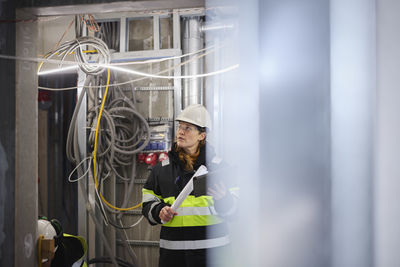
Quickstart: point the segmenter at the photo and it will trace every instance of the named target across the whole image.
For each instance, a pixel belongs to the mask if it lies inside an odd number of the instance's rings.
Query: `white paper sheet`
[[[208,173],[208,172],[207,168],[203,165],[201,165],[192,177],[184,188],[178,196],[174,202],[171,207],[174,211],[176,211],[182,203],[193,190],[193,178],[196,177],[203,175]]]

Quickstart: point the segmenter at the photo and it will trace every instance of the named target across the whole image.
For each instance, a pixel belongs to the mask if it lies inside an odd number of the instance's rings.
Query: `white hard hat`
[[[43,235],[44,239],[54,239],[57,235],[55,228],[53,226],[50,221],[42,219],[39,219],[38,222],[38,237],[41,235]],[[50,260],[51,259],[46,258],[42,258],[42,263],[44,263]],[[57,249],[57,245],[54,249],[54,253]]]
[[[211,129],[211,121],[210,116],[208,112],[204,106],[200,104],[194,104],[187,107],[180,113],[176,119],[176,121],[180,121],[187,122],[200,127],[207,127],[210,131]]]
[[[42,219],[39,219],[38,222],[38,236],[43,235],[45,239],[53,239],[57,234],[55,229],[52,225],[50,221]]]

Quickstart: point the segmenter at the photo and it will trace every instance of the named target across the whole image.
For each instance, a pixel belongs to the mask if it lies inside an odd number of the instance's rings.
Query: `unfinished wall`
[[[20,61],[16,61],[16,68],[16,153],[15,166],[16,170],[15,189],[15,223],[17,231],[15,233],[15,249],[19,252],[15,256],[15,266],[35,266],[37,259],[37,250],[36,246],[37,234],[37,227],[36,223],[38,216],[38,188],[37,184],[38,174],[38,163],[37,159],[38,143],[38,135],[37,120],[38,116],[37,107],[37,85],[36,64],[30,62]],[[36,22],[29,23],[21,23],[17,25],[16,55],[20,57],[36,57],[36,50],[37,28]],[[30,15],[19,11],[17,18],[25,18]]]

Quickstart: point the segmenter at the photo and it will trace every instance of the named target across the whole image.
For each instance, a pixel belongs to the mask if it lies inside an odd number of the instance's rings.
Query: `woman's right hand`
[[[168,222],[169,221],[176,215],[178,215],[178,213],[173,210],[170,206],[164,206],[160,211],[159,215],[160,219],[164,222]]]

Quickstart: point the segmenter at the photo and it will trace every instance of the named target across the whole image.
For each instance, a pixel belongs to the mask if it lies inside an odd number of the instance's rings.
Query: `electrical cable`
[[[117,267],[118,265],[107,239],[102,230],[102,227],[95,214],[90,203],[88,196],[86,193],[86,186],[83,179],[79,180],[80,185],[81,193],[84,198],[86,209],[93,221],[96,227],[95,228],[100,237],[104,244],[106,250],[110,256],[112,263]],[[71,158],[73,162],[80,162],[80,151],[78,143],[77,134],[77,127],[71,127],[73,122],[71,119],[71,124],[69,129],[67,141],[69,138],[74,140],[73,144],[72,149],[67,147],[67,157]],[[75,118],[73,117],[75,126],[77,110],[80,108],[77,106],[74,112]],[[81,167],[77,169],[78,176],[83,176],[82,173]],[[79,99],[78,102],[82,102],[84,91],[83,91]],[[89,78],[89,82],[93,79]],[[74,136],[72,138],[72,132]]]
[[[120,238],[123,242],[123,246],[125,247],[128,252],[129,256],[131,257],[132,261],[135,265],[138,265],[137,260],[137,256],[134,251],[130,245],[128,241],[129,238],[128,237],[125,229],[119,229],[115,232],[117,233],[121,236]],[[122,226],[122,223],[120,219],[119,221]]]
[[[239,64],[233,65],[226,68],[215,71],[210,73],[206,73],[194,75],[176,76],[161,76],[158,74],[164,73],[168,71],[189,63],[193,61],[197,60],[205,56],[214,51],[212,50],[195,57],[190,58],[190,59],[178,64],[171,67],[167,69],[155,74],[142,72],[124,68],[118,67],[118,65],[148,64],[155,63],[159,63],[163,61],[170,60],[176,58],[182,57],[186,57],[192,54],[197,54],[198,51],[193,53],[184,55],[185,56],[180,56],[158,60],[152,60],[141,62],[114,63],[114,64],[89,63],[90,66],[97,67],[109,68],[123,72],[138,75],[144,78],[149,78],[172,79],[176,78],[177,79],[194,78],[211,76],[226,72],[236,68],[240,65]],[[39,65],[38,75],[41,75],[77,68],[73,66],[66,67],[62,69],[54,69],[47,71],[39,72],[41,65]],[[133,80],[133,82],[137,80]]]
[[[117,114],[118,111],[126,112],[131,109],[126,109],[126,107],[134,107],[134,103],[132,102],[125,96],[120,88],[116,91],[108,91],[109,94],[116,94],[118,91],[122,96],[121,97],[115,96],[109,102],[106,98],[107,109],[113,108],[119,106],[123,105],[127,106],[123,109],[115,109],[115,113],[114,111],[112,111],[112,115],[116,115],[117,118],[113,118],[112,116],[106,116],[104,115],[110,113],[103,108],[103,116],[106,120],[101,120],[101,128],[98,129],[98,133],[105,133],[108,138],[104,139],[98,144],[103,146],[98,150],[97,154],[98,156],[102,154],[104,158],[96,158],[104,163],[97,167],[103,166],[100,169],[96,167],[96,171],[101,174],[101,170],[108,172],[105,176],[110,176],[112,172],[110,166],[114,165],[112,162],[108,163],[108,159],[113,158],[110,155],[113,149],[109,148],[105,148],[110,146],[107,142],[114,140],[113,142],[116,143],[116,140],[120,141],[124,141],[128,140],[133,142],[134,141],[127,131],[126,127],[121,126],[120,129],[123,129],[124,134],[126,138],[122,140],[124,136],[120,136],[113,130],[103,128],[107,125],[113,125],[113,127],[118,127],[119,123],[110,122],[114,120],[118,121],[124,119],[126,120],[127,115],[122,116]],[[75,111],[71,120],[71,123],[67,140],[67,146],[70,147],[71,145],[71,141],[77,139],[77,130],[76,123],[77,113],[81,105],[83,100],[83,96],[86,95],[95,103],[101,98],[96,91],[88,90],[85,88],[83,88],[81,94],[78,99]],[[104,223],[108,224],[114,227],[119,225],[112,222],[112,218],[107,218],[107,212],[103,208],[109,208],[106,204],[102,209],[102,201],[96,202],[96,206],[98,202],[101,213],[104,218]],[[99,107],[94,106],[88,110],[88,122],[90,126],[90,121],[94,120],[99,117],[94,113],[98,113]],[[96,84],[98,79],[92,76],[88,76],[88,79],[85,80],[85,85]],[[70,148],[67,148],[67,155],[70,160],[77,160],[76,162],[82,162],[78,161],[79,157],[77,158],[71,154]],[[137,129],[132,131],[136,134],[136,139],[143,135],[146,130],[139,130]],[[103,191],[100,189],[105,179],[103,174],[98,178],[100,178],[98,190],[99,192]],[[131,194],[132,189],[128,189],[124,195],[126,200]],[[127,142],[122,142],[124,145],[121,147],[127,148],[132,150],[132,147],[133,146],[125,144]],[[141,121],[141,124],[146,123],[147,126],[147,122],[144,118],[135,120]],[[141,220],[132,225],[126,228],[131,228],[137,225]],[[76,146],[77,152],[79,149],[75,140],[74,143],[74,147]],[[128,120],[128,125],[136,125],[137,123],[132,122],[131,124]],[[89,147],[91,146],[90,135],[89,136],[88,143]],[[111,120],[105,126],[103,122],[107,122],[107,118]],[[140,128],[147,129],[148,127],[141,126],[135,128]],[[127,154],[133,159],[136,159],[128,152]],[[97,199],[99,197],[98,192],[96,192]],[[78,169],[82,169],[82,163]],[[116,138],[110,137],[115,134]],[[110,147],[114,148],[116,144],[115,144]],[[130,184],[133,186],[133,179]],[[106,95],[103,91],[102,96]],[[107,153],[103,153],[104,151],[108,151]],[[90,130],[94,127],[89,127]],[[79,173],[86,172],[85,170]],[[100,141],[101,137],[97,140]],[[92,133],[95,131],[91,131],[91,135]],[[132,174],[133,176],[134,172],[133,170]],[[82,178],[85,176],[81,176]],[[130,250],[130,254],[132,254]]]
[[[175,76],[165,76],[157,75],[159,74],[178,67],[185,64],[198,59],[210,53],[211,52],[208,52],[196,57],[194,57],[184,62],[184,64],[181,63],[157,74],[145,73],[143,72],[132,70],[115,66],[117,64],[104,64],[100,63],[92,64],[92,66],[102,67],[105,68],[109,68],[123,72],[124,72],[141,76],[148,78],[171,79],[176,79],[197,78],[206,77],[215,75],[230,71],[239,67],[239,63],[216,71],[208,73],[198,74],[193,75]],[[165,60],[170,60],[170,58],[166,59],[162,59]],[[197,51],[193,53],[198,53],[198,51]],[[129,63],[132,64],[134,63]]]
[[[120,86],[115,86],[116,82],[115,73],[108,69],[106,73],[88,74],[81,89],[68,131],[66,149],[68,159],[77,165],[68,178],[69,182],[78,181],[86,204],[86,208],[95,223],[96,229],[112,262],[117,266],[118,262],[103,231],[103,223],[123,232],[122,239],[127,250],[133,261],[137,262],[135,253],[126,240],[128,239],[126,230],[135,227],[143,220],[143,215],[131,225],[122,224],[122,217],[127,214],[129,210],[140,207],[141,203],[134,206],[128,207],[133,192],[136,172],[136,154],[142,151],[147,145],[150,139],[150,130],[147,120],[137,111],[134,86],[129,84],[132,95],[128,98]],[[107,201],[103,193],[107,192],[106,187],[110,182],[115,183],[120,180],[124,186],[120,196],[122,197],[120,207]],[[78,112],[86,101],[88,106],[86,113],[86,125],[78,126]],[[94,192],[95,196],[89,195],[86,191],[85,181],[91,172],[95,183]],[[82,131],[78,127],[85,129],[87,138],[85,147],[80,147],[78,140],[78,131]],[[74,52],[66,46],[60,53],[60,57],[65,58],[66,54]],[[76,179],[71,178],[74,173],[78,174]],[[108,90],[112,85],[116,90]],[[97,214],[102,216],[96,218],[95,210]],[[106,84],[106,86],[97,86],[100,84]],[[110,178],[114,180],[105,180]]]
[[[136,262],[135,261],[137,257],[131,246],[129,244],[127,240],[129,239],[126,229],[125,229],[120,230],[124,233],[125,238],[122,238],[123,242],[124,240],[124,246],[129,249],[127,249],[129,254],[134,262]],[[138,221],[130,226],[130,229],[132,226],[132,228],[139,224],[142,220],[144,218],[143,214]],[[123,227],[122,220],[123,219],[119,219],[119,224],[120,222],[121,227]]]
[[[71,161],[77,164],[82,162],[80,156],[81,150],[78,143],[78,137],[77,116],[85,95],[87,93],[85,88],[83,88],[76,105],[73,115],[71,119],[70,126],[68,132],[66,146],[66,150],[67,158]],[[104,244],[104,247],[110,256],[112,262],[115,266],[119,266],[118,265],[112,250],[108,241],[102,230],[102,225],[98,220],[95,214],[86,191],[87,189],[83,179],[79,179],[81,194],[84,198],[86,209],[89,215],[92,219],[95,225],[96,230]],[[76,172],[77,170],[78,177],[84,177],[88,175],[82,166],[83,163],[78,166]],[[95,82],[95,77],[90,75],[89,75],[85,81],[85,84],[90,84]],[[86,173],[86,175],[83,174]]]
[[[83,98],[84,94],[85,96],[86,90],[83,90],[83,91],[79,97],[77,104],[77,106],[72,117],[70,126],[69,133],[67,137],[67,156],[69,160],[74,161],[75,161],[74,157],[72,156],[71,149],[70,150],[71,146],[72,137],[71,133],[74,132],[75,132],[76,128],[72,127],[74,126],[76,122],[77,114],[79,108],[82,103]],[[90,84],[94,82],[94,80],[92,77],[91,79],[87,79],[85,82],[85,84]],[[147,124],[147,122],[143,119],[142,118],[142,122]],[[105,152],[107,152],[108,149],[107,148]],[[79,165],[83,163],[81,161]],[[112,120],[109,121],[112,123]],[[146,130],[148,127],[147,125]],[[80,177],[84,177],[84,174],[83,176]]]
[[[133,109],[126,107],[122,107],[116,108],[109,104],[106,108],[110,111],[103,109],[103,114],[107,123],[101,127],[101,132],[105,131],[107,135],[101,139],[102,144],[102,148],[97,150],[97,159],[106,155],[107,154],[109,164],[106,163],[106,169],[116,174],[118,178],[128,181],[132,179],[124,177],[118,173],[114,166],[113,161],[115,160],[118,165],[128,165],[132,164],[132,160],[130,158],[136,153],[140,152],[147,145],[149,136],[149,130],[147,122],[138,112]],[[133,119],[127,120],[127,115],[121,116],[117,112],[121,112],[128,113],[128,116],[134,116],[139,118],[139,125],[143,125],[143,127],[137,129],[133,132],[128,132],[128,124],[131,128],[137,125]],[[91,131],[88,138],[89,147],[94,143],[94,131]],[[94,112],[99,108],[93,107],[89,112],[89,117],[93,118],[89,120],[89,124],[94,124],[93,120],[94,116],[90,116],[90,112]],[[139,146],[143,135],[147,136],[146,141]],[[112,118],[109,111],[113,114],[115,114],[114,121]],[[126,97],[115,100],[125,101]],[[111,104],[118,104],[118,101],[112,101]],[[121,124],[120,120],[124,120],[125,124]],[[130,133],[132,137],[127,137]],[[106,125],[109,128],[105,129]],[[134,106],[131,102],[130,105]],[[100,165],[104,165],[104,161],[103,163]]]
[[[211,52],[215,51],[216,50],[215,46],[211,46],[204,48],[196,51],[181,55],[177,56],[168,57],[157,59],[152,59],[141,61],[121,62],[111,63],[109,64],[113,66],[124,65],[134,65],[143,64],[158,63],[170,60],[178,59],[194,55],[207,50],[211,50]],[[224,47],[220,45],[219,49]]]
[[[75,52],[74,55],[75,60],[78,65],[86,74],[97,75],[103,72],[106,69],[102,66],[110,64],[110,53],[108,48],[106,44],[101,39],[94,37],[83,36],[75,39],[71,41],[66,42],[61,45],[57,49],[50,52],[45,55],[45,59],[49,60],[54,56],[60,56],[61,58],[59,64],[60,67],[65,62],[65,57],[69,55],[73,52]],[[90,46],[97,50],[97,64],[89,63],[86,57],[82,48],[83,47]],[[43,64],[39,64],[39,71],[42,65]]]
[[[121,88],[117,87],[117,90],[107,92],[107,100],[110,93],[110,101],[105,101],[103,112],[103,117],[106,114],[116,122],[109,122],[101,127],[101,132],[106,133],[111,138],[110,136],[115,135],[115,143],[111,148],[119,147],[125,149],[134,149],[138,145],[134,141],[134,139],[143,134],[137,129],[133,133],[129,132],[127,125],[137,125],[126,121],[124,125],[119,121],[126,119],[127,115],[123,115],[119,112],[128,112],[133,110],[135,114],[134,102],[124,95]],[[122,207],[126,207],[126,203],[133,190],[136,162],[136,158],[131,155],[133,153],[122,153],[126,151],[120,151],[122,154],[129,155],[131,159],[121,165],[132,165],[131,176],[130,180],[128,179],[124,179],[124,184],[129,181],[129,185],[125,187],[124,199]],[[113,222],[112,216],[107,218],[104,218],[110,225],[117,229],[121,230],[129,229],[136,226],[144,218],[141,218],[133,224],[125,227],[122,224],[123,229],[117,223]],[[106,166],[105,169],[111,170],[116,177],[121,177],[113,167],[112,163],[107,164],[107,160],[100,165]],[[130,246],[125,241],[124,244],[133,260],[136,261],[136,255]],[[121,132],[103,128],[107,125],[113,125],[113,129],[119,129]],[[107,138],[103,140],[103,147],[108,147],[110,146],[106,143],[111,141]],[[91,97],[94,102],[100,97],[96,94]],[[103,184],[104,180],[103,174],[99,176],[102,182],[99,182],[99,185]],[[111,149],[106,149],[109,154],[116,155],[115,153],[111,153]],[[91,112],[95,112],[99,108],[93,107]],[[118,216],[119,217],[123,215],[120,210]],[[113,210],[106,205],[104,206],[109,210]],[[91,116],[93,121],[97,116]],[[119,142],[124,144],[122,146],[118,145]],[[102,153],[105,158],[107,153]],[[118,162],[118,157],[115,157],[116,162]],[[130,142],[134,145],[125,144]],[[143,117],[142,121],[147,123]],[[121,95],[122,96],[117,96],[117,92]],[[112,156],[108,156],[109,160]],[[88,139],[93,140],[93,137]],[[135,99],[133,93],[132,97]],[[108,111],[106,111],[106,105]],[[103,212],[104,217],[106,216]],[[105,93],[103,93],[104,98]],[[98,151],[99,152],[105,149]]]
[[[124,65],[138,65],[143,64],[160,63],[165,61],[177,59],[191,56],[199,53],[205,51],[210,50],[208,53],[216,51],[216,49],[221,49],[226,46],[221,44],[218,48],[213,45],[208,47],[200,49],[196,51],[181,55],[175,56],[166,57],[151,59],[141,61],[115,62],[109,64],[113,66]],[[37,62],[41,64],[46,63],[56,64],[60,65],[61,63],[65,65],[76,65],[77,61],[68,61],[64,59],[62,60],[52,60],[46,56],[55,53],[55,55],[61,55],[55,50],[48,53],[42,58],[29,58],[1,55],[0,56],[6,58],[10,59],[23,60],[28,61]],[[97,53],[97,50],[91,49],[93,50],[84,50],[84,53]],[[97,63],[90,63],[92,65],[97,67]],[[73,50],[70,54],[71,55],[75,53]],[[40,71],[40,66],[39,69]]]
[[[55,51],[46,54],[44,59],[26,58],[16,57],[12,56],[0,55],[0,58],[20,60],[39,62],[39,72],[41,67],[45,62],[61,64],[76,64],[76,62],[69,62],[64,60],[67,55],[73,53],[70,49],[75,49],[79,48],[79,53],[74,53],[75,56],[78,62],[78,66],[87,74],[98,74],[108,67],[121,71],[141,76],[145,76],[138,79],[116,84],[111,86],[119,86],[137,81],[143,79],[149,78],[170,79],[186,79],[206,77],[221,74],[230,71],[239,67],[239,63],[213,72],[194,75],[174,76],[165,76],[157,75],[172,69],[176,68],[196,59],[206,55],[207,53],[179,64],[156,74],[147,73],[121,68],[113,66],[121,65],[138,64],[160,62],[166,60],[170,60],[174,58],[185,57],[200,52],[209,48],[202,49],[198,51],[180,56],[169,58],[157,59],[140,62],[119,63],[113,64],[109,64],[109,58],[100,61],[100,63],[89,63],[83,54],[86,52],[80,48],[87,43],[85,42],[81,42],[77,39],[66,43]],[[73,90],[77,87],[57,88],[58,89],[38,86],[38,89],[59,91],[66,90]],[[68,46],[70,42],[74,42],[75,48],[69,48],[68,52],[59,52],[64,46]],[[98,47],[102,46],[108,50],[106,44],[98,38],[100,44],[88,42],[93,46],[99,45]],[[57,60],[51,60],[50,58],[55,55],[61,55],[63,56],[61,61]],[[108,54],[103,49],[99,49],[101,55],[100,59],[105,58],[103,57]],[[75,68],[73,65],[67,68]],[[94,38],[92,37],[80,37],[83,38]],[[54,72],[57,70],[52,70],[48,72]],[[92,86],[87,88],[94,88]],[[101,63],[103,61],[106,63]]]
[[[97,22],[91,14],[86,14],[88,15],[88,19],[85,18],[85,15],[80,15],[81,19],[81,21],[85,24],[89,31],[96,32],[100,31],[99,30],[99,26]]]
[[[132,166],[131,171],[131,178],[130,182],[128,186],[125,186],[126,191],[124,197],[121,207],[125,207],[128,206],[129,197],[133,191],[134,190],[134,186],[136,174],[136,158],[133,158]],[[117,216],[117,217],[120,222],[120,223],[122,227],[122,220],[121,222],[122,217],[122,213]],[[127,182],[128,181],[124,181],[125,185]]]
[[[208,73],[197,74],[191,75],[171,76],[164,76],[155,74],[151,74],[133,70],[126,69],[118,67],[112,66],[110,64],[109,68],[123,72],[134,74],[140,76],[149,77],[149,78],[170,79],[188,79],[199,78],[217,75],[220,74],[233,70],[239,67],[239,64],[235,64],[225,68],[215,71]],[[106,67],[107,67],[107,65],[100,65]]]
[[[89,164],[87,165],[91,166],[91,162],[93,158],[94,157],[87,157],[81,161],[71,172],[68,178],[68,181],[72,183],[75,182],[79,181],[80,179],[85,178],[85,177],[88,173],[90,171],[90,167],[88,167],[84,174],[76,179],[74,180],[71,179],[71,178],[73,174],[80,166],[82,164],[88,159],[89,159]]]
[[[99,189],[95,187],[95,190],[96,196],[99,201],[98,200],[98,205],[103,216],[104,222],[107,227],[109,224],[109,219],[106,212],[105,208],[103,204],[103,201],[101,200],[100,193]],[[104,181],[103,179],[102,183]]]
[[[96,229],[104,243],[105,248],[115,265],[117,261],[103,232],[101,221],[95,216],[94,211],[98,207],[104,223],[124,232],[127,240],[127,234],[125,230],[135,227],[143,220],[143,215],[131,225],[124,225],[121,218],[130,210],[140,207],[141,203],[131,207],[127,207],[134,188],[136,169],[136,155],[146,147],[150,139],[150,129],[147,121],[136,109],[136,104],[134,86],[130,84],[132,96],[127,98],[120,86],[116,85],[115,73],[108,67],[106,77],[104,72],[94,75],[88,74],[83,85],[72,117],[67,139],[67,157],[77,165],[69,177],[69,181],[79,181],[81,190],[85,197],[86,209],[95,222]],[[103,195],[109,182],[115,183],[119,180],[123,182],[122,200],[119,208],[114,204],[110,204]],[[80,126],[87,130],[86,148],[78,146],[78,113],[84,101],[88,101],[88,108],[86,112],[86,123],[88,127]],[[89,201],[90,194],[85,193],[84,178],[88,177],[91,170],[95,184],[95,192],[96,196]],[[125,242],[125,246],[134,263],[136,256],[129,244]],[[70,47],[65,47],[60,56],[65,59],[66,54],[73,52]],[[78,179],[70,179],[75,171],[78,175]],[[79,156],[86,154],[86,149],[90,156]],[[112,85],[116,90],[108,90]],[[97,86],[100,84],[106,84],[106,86]],[[93,160],[93,168],[90,167]],[[82,50],[83,46],[78,48]],[[112,181],[106,180],[112,178]]]
[[[55,50],[57,47],[58,49],[58,47],[62,40],[65,36],[71,27],[73,23],[75,20],[75,18],[73,18],[69,24],[67,28],[64,32],[60,39],[59,40],[56,44],[53,50]]]
[[[143,214],[136,222],[128,226],[123,226],[120,222],[121,226],[117,225],[115,222],[109,221],[110,225],[111,225],[116,228],[118,229],[125,230],[130,229],[136,226],[141,222],[144,217]]]
[[[140,207],[141,203],[131,207],[127,207],[134,187],[136,168],[136,159],[135,155],[144,149],[150,140],[150,129],[147,121],[135,108],[134,102],[125,96],[120,87],[121,84],[111,84],[111,69],[122,71],[119,67],[111,67],[110,60],[110,53],[106,44],[113,41],[108,38],[109,32],[116,32],[111,29],[112,24],[101,24],[100,35],[104,29],[104,41],[90,37],[86,39],[82,37],[62,45],[45,56],[49,63],[52,57],[57,56],[62,59],[58,62],[60,66],[67,63],[66,56],[73,54],[78,65],[87,76],[74,112],[67,138],[67,157],[77,165],[67,179],[71,182],[80,182],[80,187],[85,198],[86,208],[91,216],[104,243],[106,250],[111,256],[102,259],[117,266],[132,266],[128,263],[123,265],[113,253],[101,227],[101,223],[94,214],[97,205],[101,212],[105,224],[110,225],[124,232],[127,240],[127,234],[125,230],[136,226],[142,221],[143,216],[130,226],[124,226],[122,222],[122,216],[126,215],[128,211]],[[78,147],[78,133],[77,114],[85,96],[87,96],[92,105],[87,111],[87,123],[89,131],[86,148]],[[122,204],[119,208],[108,202],[102,194],[111,178],[111,182],[122,181],[124,187]],[[132,83],[139,80],[150,78],[172,79],[181,78],[196,78],[196,75],[176,76],[163,76],[134,71],[127,73],[143,76],[130,82],[132,90],[132,99],[135,95]],[[85,194],[84,178],[88,177],[91,170],[93,171],[96,197],[93,206],[89,200],[90,195]],[[90,62],[84,54],[88,52],[83,50],[87,46],[92,46],[97,53],[96,63]],[[200,53],[206,48],[193,53],[172,58],[166,58],[159,60],[148,60],[145,64],[155,63]],[[160,74],[202,57],[208,53],[204,53],[159,73]],[[94,18],[89,15],[90,21],[84,21],[88,28],[98,26]],[[100,86],[103,76],[105,68],[107,71],[106,86]],[[129,244],[125,242],[130,253],[134,262],[136,256]],[[85,154],[87,148],[91,155],[81,160],[80,154]],[[78,178],[74,180],[70,179],[76,170]],[[58,44],[71,26],[71,22]],[[117,90],[108,90],[112,85]],[[88,169],[84,169],[89,158]],[[114,222],[116,215],[119,225]],[[44,62],[42,59],[39,70]],[[118,64],[119,65],[129,65],[124,63]],[[93,160],[93,169],[90,167]],[[132,170],[127,170],[130,165]]]
[[[80,187],[83,195],[85,199],[86,207],[87,210],[92,219],[96,226],[95,228],[103,241],[105,249],[107,250],[110,256],[112,262],[115,266],[119,266],[116,260],[116,256],[114,255],[108,242],[107,238],[101,229],[102,229],[100,222],[97,219],[94,212],[91,207],[88,197],[85,191],[85,185],[83,184],[83,180],[80,180],[81,185]]]
[[[150,78],[160,78],[162,77],[166,79],[171,79],[175,78],[180,79],[186,79],[193,78],[206,77],[224,73],[235,69],[239,67],[239,64],[233,65],[232,66],[209,73],[195,75],[175,76],[163,76],[157,75],[163,73],[164,73],[170,70],[188,63],[188,62],[193,60],[195,59],[191,59],[191,60],[181,63],[175,66],[171,67],[156,74],[148,74],[144,73],[144,75],[146,77],[142,77],[124,82],[116,83],[112,85],[109,86],[112,87],[117,87],[123,85],[129,84]],[[76,89],[76,87],[56,88],[42,87],[38,87],[38,89],[54,91],[63,90],[71,90]],[[96,86],[86,86],[86,88],[103,88],[106,86],[104,85],[100,85]],[[125,72],[135,72],[129,70],[116,67],[113,67],[113,69],[123,70]],[[136,72],[136,74],[142,73],[140,72]]]
[[[105,102],[107,98],[108,88],[110,87],[108,87],[110,80],[110,69],[108,69],[107,74],[107,86],[106,86],[101,105],[100,110],[97,121],[95,139],[94,143],[93,160],[93,167],[94,179],[97,190],[98,189],[99,185],[97,178],[97,172],[96,161],[97,153],[98,137],[100,122],[104,107]],[[98,192],[100,196],[100,197],[107,206],[116,210],[125,211],[132,210],[137,208],[141,206],[141,203],[138,204],[127,208],[120,208],[115,206],[107,201],[101,193],[102,192]]]

